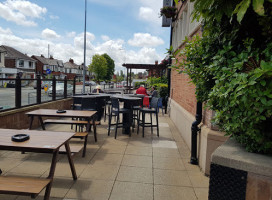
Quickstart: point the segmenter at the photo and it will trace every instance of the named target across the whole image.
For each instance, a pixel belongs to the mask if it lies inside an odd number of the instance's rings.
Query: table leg
[[[67,155],[71,170],[72,174],[74,180],[77,180],[77,176],[73,161],[71,156],[71,152],[69,144],[69,142],[66,142],[65,145]]]
[[[29,130],[31,130],[34,117],[35,116],[30,116]]]
[[[97,136],[96,129],[96,125],[95,120],[96,122],[95,117],[92,118],[94,132],[94,138],[96,143],[97,141]]]
[[[45,127],[41,116],[38,116],[40,122],[43,130],[45,130]]]
[[[54,175],[56,166],[57,159],[59,151],[59,149],[58,149],[54,152],[52,160],[49,174],[48,179],[51,179],[51,182],[47,185],[45,193],[44,200],[49,200],[51,189]]]

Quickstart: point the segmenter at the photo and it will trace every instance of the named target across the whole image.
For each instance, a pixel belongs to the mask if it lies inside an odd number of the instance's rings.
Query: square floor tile
[[[94,164],[90,164],[92,165],[88,165],[81,174],[80,177],[82,179],[94,179],[111,180],[115,180],[116,177],[119,169],[119,165],[112,165]]]
[[[189,186],[191,187],[192,185],[190,181],[189,177],[186,171],[182,171],[166,170],[154,169],[154,184],[165,185],[182,186]]]
[[[153,157],[153,168],[161,169],[176,170],[185,170],[185,167],[181,159],[180,158],[164,157]]]
[[[120,146],[118,145],[104,144],[99,150],[98,152],[101,153],[117,154],[124,154],[125,150],[126,150],[126,146],[120,145]]]
[[[180,155],[178,149],[172,148],[159,148],[155,147],[157,148],[153,148],[153,156],[156,157],[171,157],[180,158]]]
[[[90,163],[91,164],[97,164],[114,165],[120,165],[123,157],[123,155],[119,154],[111,154],[97,153],[92,159]]]
[[[200,172],[194,171],[188,171],[188,174],[190,179],[193,186],[194,187],[204,187],[208,188],[209,186],[209,178],[203,175],[203,173],[199,171]]]
[[[65,197],[65,199],[69,199],[88,200],[108,200],[109,197],[113,186],[114,181],[102,180],[96,180],[78,179],[75,183],[71,188]]]
[[[113,190],[110,197],[110,200],[153,200],[153,185],[151,184],[136,183],[128,182],[122,182],[116,181],[114,185]]]
[[[135,167],[121,166],[120,171],[119,169],[118,175],[116,180],[121,181],[133,182],[148,183],[153,183],[153,173],[151,168],[143,168]]]
[[[148,156],[152,156],[152,149],[151,147],[137,146],[133,146],[129,145],[131,146],[127,146],[127,148],[125,152],[125,154],[134,155]]]
[[[152,168],[152,157],[146,156],[129,155],[125,155],[124,157],[121,165],[130,166],[139,167],[143,167]]]
[[[153,140],[152,142],[152,146],[153,148],[156,147],[164,148],[177,149],[177,146],[175,141],[159,140]]]
[[[196,195],[199,200],[208,200],[208,196],[209,188],[194,188]]]
[[[196,196],[194,192],[193,188],[187,187],[167,186],[163,185],[155,185],[154,188],[154,200],[197,200]]]

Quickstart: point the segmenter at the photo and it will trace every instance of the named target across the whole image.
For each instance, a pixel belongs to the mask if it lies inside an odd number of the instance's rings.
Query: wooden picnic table
[[[38,117],[39,120],[44,131],[45,129],[44,123],[42,117],[49,117],[68,118],[84,118],[87,122],[87,130],[91,129],[90,128],[91,122],[92,119],[92,124],[94,128],[94,133],[95,141],[97,141],[96,130],[96,126],[95,119],[94,117],[97,111],[92,111],[72,110],[64,110],[67,112],[63,113],[57,113],[57,110],[55,109],[39,109],[29,112],[26,113],[30,118],[29,130],[30,129],[32,128],[32,124],[35,116]],[[74,119],[74,123],[72,120],[68,121],[67,120],[67,124],[80,123],[75,120]],[[60,121],[59,120],[60,124],[62,124],[66,121]]]
[[[59,148],[63,145],[65,146],[69,163],[73,178],[75,181],[77,178],[76,171],[74,165],[71,155],[69,141],[74,134],[70,132],[63,132],[41,131],[27,130],[5,129],[0,129],[0,150],[17,151],[28,152],[45,153],[49,153],[53,154],[53,156],[48,177],[45,179],[39,178],[35,178],[12,176],[0,176],[0,194],[28,195],[29,195],[33,198],[35,197],[46,187],[45,195],[43,200],[48,200],[49,198],[56,166],[57,158],[59,152]],[[29,140],[22,142],[13,142],[11,139],[12,136],[17,134],[27,134],[31,137]]]

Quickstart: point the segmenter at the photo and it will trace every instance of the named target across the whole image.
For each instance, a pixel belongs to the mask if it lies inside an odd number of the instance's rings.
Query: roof
[[[44,65],[48,65],[48,63],[47,58],[46,58],[42,56],[37,56],[33,55],[32,57],[37,60],[44,64]]]
[[[2,52],[2,53],[7,51],[1,46],[0,47],[0,52]]]
[[[65,64],[64,62],[64,68],[70,68],[75,69],[79,69],[80,66],[74,63],[70,62],[66,62]]]
[[[3,45],[1,46],[4,51],[6,51],[6,53],[5,58],[12,59],[21,59],[33,61],[37,61],[36,60],[30,57],[25,54],[24,54],[13,48],[8,46]]]
[[[42,56],[37,56],[33,55],[33,58],[40,61],[41,62],[45,65],[58,66],[63,67],[64,65],[63,66],[63,61],[61,60],[46,58]]]
[[[126,67],[128,69],[162,69],[167,68],[167,66],[163,64],[123,64],[122,66]]]

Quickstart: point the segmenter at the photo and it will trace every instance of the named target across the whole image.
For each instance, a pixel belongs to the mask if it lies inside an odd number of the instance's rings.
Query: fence
[[[0,78],[0,82],[5,83],[2,85],[6,88],[1,88],[0,99],[0,111],[9,109],[20,108],[24,106],[39,104],[43,102],[56,101],[54,100],[59,99],[66,98],[75,94],[76,88],[76,76],[73,80],[61,79],[56,79],[54,76],[53,79],[45,79],[41,80],[40,74],[39,76],[38,74],[36,79],[24,79],[20,78],[19,74],[17,74],[16,78]],[[47,85],[41,85],[42,81],[51,82],[50,87]],[[33,86],[36,89],[33,92]],[[68,82],[72,82],[72,84],[68,84]],[[44,90],[41,88],[44,87]]]

